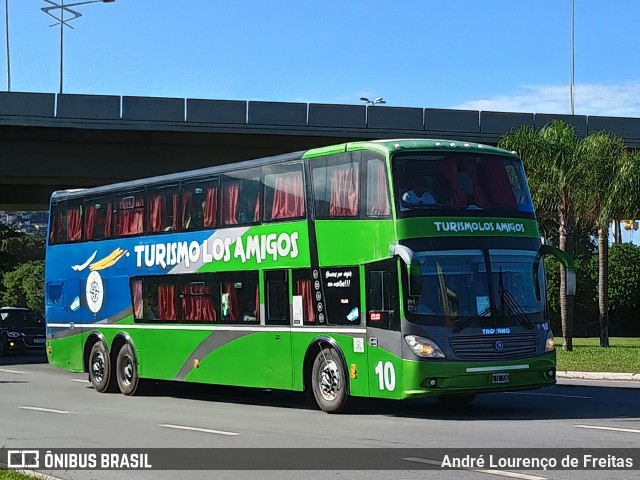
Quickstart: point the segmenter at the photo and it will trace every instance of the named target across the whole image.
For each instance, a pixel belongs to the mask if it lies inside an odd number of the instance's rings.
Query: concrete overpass
[[[640,118],[630,118],[495,112],[378,106],[195,99],[0,92],[0,209],[45,210],[49,195],[54,189],[84,187],[272,155],[352,140],[403,137],[446,138],[493,144],[506,132],[521,125],[529,125],[539,128],[555,118],[564,120],[575,127],[580,137],[592,131],[607,130],[623,137],[629,147],[640,148]]]

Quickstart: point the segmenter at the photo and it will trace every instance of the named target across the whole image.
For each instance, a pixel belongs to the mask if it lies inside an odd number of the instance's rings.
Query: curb
[[[580,379],[597,380],[624,381],[640,381],[640,373],[621,373],[599,372],[587,372],[565,371],[556,371],[556,378]]]

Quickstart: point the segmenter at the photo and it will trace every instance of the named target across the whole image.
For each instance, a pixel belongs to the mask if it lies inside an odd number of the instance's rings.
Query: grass
[[[32,480],[42,477],[36,476],[32,476],[21,473],[17,471],[11,470],[7,470],[0,467],[0,480]]]
[[[557,356],[557,370],[565,371],[604,372],[627,373],[640,373],[640,338],[610,338],[610,348],[599,347],[599,338],[573,338],[573,352],[566,352],[562,350],[562,337],[555,337]]]

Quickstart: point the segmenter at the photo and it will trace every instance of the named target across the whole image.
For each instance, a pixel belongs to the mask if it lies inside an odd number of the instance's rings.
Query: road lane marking
[[[538,476],[519,473],[504,471],[490,469],[468,468],[455,468],[443,467],[443,470],[466,470],[506,477],[524,480],[547,480],[546,477],[542,477]],[[439,461],[417,457],[408,457],[401,460],[418,463],[423,463],[442,467],[442,461]]]
[[[7,369],[0,369],[0,372],[15,374],[25,374],[29,372],[15,370]]]
[[[617,427],[596,426],[586,425],[573,425],[577,428],[593,429],[600,430],[615,431],[633,433],[640,433],[640,429],[617,428]]]
[[[72,382],[85,383],[92,383],[88,380],[84,379],[71,379]]]
[[[570,395],[556,394],[535,393],[521,392],[505,392],[507,393],[517,395],[540,396],[558,397],[571,398],[589,399],[593,399],[595,397],[589,396]]]
[[[61,410],[45,408],[41,407],[25,406],[19,406],[20,409],[43,412],[61,414],[68,414],[73,413],[75,412]]]
[[[239,433],[223,431],[203,428],[186,426],[167,424],[160,424],[159,426],[161,427],[175,429],[193,431],[205,433],[209,433],[221,435],[234,436],[240,435]]]

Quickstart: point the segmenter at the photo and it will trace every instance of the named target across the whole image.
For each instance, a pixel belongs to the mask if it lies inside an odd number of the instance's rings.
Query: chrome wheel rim
[[[333,401],[337,398],[340,387],[340,377],[337,364],[332,360],[326,360],[320,372],[319,381],[319,389],[322,396],[326,401]]]
[[[133,379],[133,375],[134,369],[132,360],[130,356],[126,355],[122,360],[121,365],[121,380],[123,385],[128,386],[132,384]]]
[[[92,377],[96,383],[102,383],[104,379],[105,373],[105,359],[103,353],[98,351],[94,355],[92,361]]]

